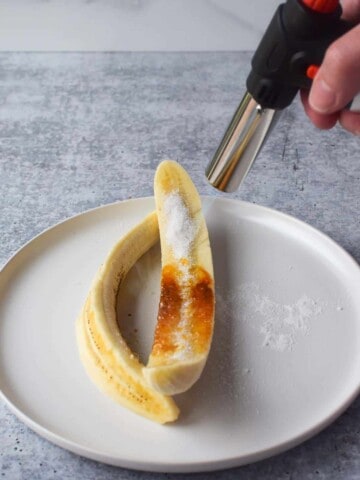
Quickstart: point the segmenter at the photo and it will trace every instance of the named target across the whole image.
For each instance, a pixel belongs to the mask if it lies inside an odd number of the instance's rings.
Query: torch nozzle
[[[212,160],[206,170],[206,175],[210,183],[216,188],[222,191],[229,192],[235,191],[247,174],[252,164],[259,152],[267,136],[279,115],[279,111],[271,109],[263,109],[253,98],[247,91],[235,113],[229,126]]]

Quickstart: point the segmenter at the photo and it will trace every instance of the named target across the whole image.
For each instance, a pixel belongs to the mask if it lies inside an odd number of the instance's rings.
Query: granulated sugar
[[[292,349],[297,339],[300,337],[308,334],[311,326],[311,322],[323,311],[324,304],[309,297],[305,294],[300,295],[297,301],[291,304],[282,304],[272,299],[261,290],[259,286],[254,283],[244,283],[238,288],[227,295],[226,302],[226,306],[228,313],[234,318],[241,318],[242,321],[250,321],[252,327],[258,331],[262,339],[262,346],[278,351],[288,351]]]
[[[190,216],[187,208],[181,196],[178,192],[174,192],[164,197],[164,211],[167,221],[165,234],[168,245],[172,248],[175,258],[179,259],[184,258],[188,258],[190,254],[192,245],[195,239],[197,232],[197,226],[195,221]]]
[[[187,262],[179,262],[178,266],[180,274],[178,280],[180,286],[183,299],[180,312],[180,321],[178,327],[174,333],[174,341],[178,348],[173,355],[174,358],[183,360],[192,355],[193,351],[192,342],[188,339],[191,334],[189,330],[189,310],[191,303],[188,298],[191,294],[191,280],[192,276],[190,267],[191,263],[190,259],[191,255],[191,250],[197,234],[198,228],[195,220],[193,220],[179,192],[172,192],[164,197],[163,201],[165,218],[166,216],[165,235],[166,241],[172,250],[174,257],[178,260],[186,258]]]

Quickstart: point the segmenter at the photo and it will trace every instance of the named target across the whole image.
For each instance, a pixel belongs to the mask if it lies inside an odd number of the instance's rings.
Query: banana
[[[153,389],[146,381],[143,372],[143,365],[130,349],[126,343],[119,330],[116,318],[116,296],[121,283],[132,266],[142,255],[158,241],[159,233],[157,216],[154,211],[124,236],[112,249],[96,276],[82,311],[76,322],[78,348],[82,362],[89,376],[100,389],[120,404],[141,415],[159,423],[171,422],[177,419],[179,411],[173,399]]]
[[[78,348],[82,362],[89,376],[100,389],[118,403],[141,415],[159,423],[174,422],[179,416],[178,407],[170,396],[188,390],[199,378],[206,362],[212,341],[215,303],[212,259],[207,229],[201,209],[201,202],[196,189],[186,171],[174,161],[165,161],[160,164],[156,172],[154,183],[156,210],[126,234],[113,248],[98,272],[76,324]],[[130,349],[120,333],[116,318],[116,297],[122,282],[130,269],[140,257],[158,241],[160,232],[162,270],[159,309],[152,350],[146,367]]]
[[[200,197],[188,174],[180,165],[173,161],[167,160],[159,165],[155,174],[154,187],[156,205],[160,234],[162,271],[161,278],[161,291],[157,322],[152,349],[147,366],[143,370],[144,377],[153,388],[166,395],[174,395],[188,390],[199,378],[206,362],[211,344],[213,332],[215,303],[213,265],[207,227],[202,213]]]

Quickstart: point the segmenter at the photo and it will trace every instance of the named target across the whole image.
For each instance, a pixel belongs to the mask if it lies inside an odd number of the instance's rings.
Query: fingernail
[[[334,107],[336,104],[336,93],[323,79],[315,80],[310,91],[309,100],[310,106],[315,110],[320,113],[329,113],[334,111]]]

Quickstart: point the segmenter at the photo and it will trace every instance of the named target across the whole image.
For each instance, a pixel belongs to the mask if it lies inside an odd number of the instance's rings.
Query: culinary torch
[[[288,0],[278,7],[251,61],[251,71],[246,82],[247,91],[238,107],[212,160],[206,170],[206,176],[212,185],[222,191],[231,192],[236,190],[246,175],[283,110],[291,104],[300,89],[310,89],[312,82],[330,44],[355,26],[341,18],[342,10],[339,0]],[[356,98],[349,110],[359,110],[359,98]]]

